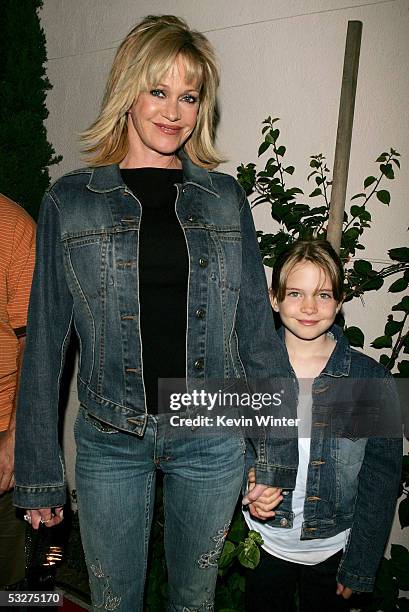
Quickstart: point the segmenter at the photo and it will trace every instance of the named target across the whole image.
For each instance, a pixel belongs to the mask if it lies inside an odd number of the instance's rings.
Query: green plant
[[[258,232],[261,253],[265,265],[272,267],[277,256],[294,240],[313,236],[325,238],[329,216],[331,179],[325,157],[321,154],[312,156],[309,165],[311,170],[307,181],[314,181],[314,186],[307,199],[301,188],[286,185],[296,169],[285,162],[286,146],[279,144],[280,131],[276,125],[278,119],[269,117],[262,124],[263,141],[259,148],[259,156],[271,150],[271,154],[260,171],[253,162],[238,167],[238,179],[248,196],[252,196],[252,207],[268,203],[274,221],[279,225],[278,231],[273,233]],[[384,205],[389,205],[391,200],[390,193],[382,184],[395,178],[395,170],[400,168],[399,153],[391,148],[389,153],[383,151],[376,161],[378,168],[376,174],[367,176],[363,182],[362,190],[351,198],[351,204],[344,214],[340,255],[345,264],[346,275],[345,288],[345,302],[358,296],[361,300],[366,292],[380,289],[388,277],[393,275],[395,279],[388,289],[393,293],[400,293],[406,290],[409,284],[409,247],[399,247],[387,251],[392,263],[378,270],[373,269],[372,264],[364,259],[357,259],[350,265],[357,252],[365,249],[361,241],[364,231],[371,226],[372,217],[368,207],[370,200],[376,199]],[[392,307],[392,311],[404,314],[397,320],[390,314],[383,335],[373,341],[372,347],[390,349],[390,355],[383,354],[379,360],[390,369],[396,365],[402,376],[406,376],[409,369],[409,361],[404,360],[397,364],[397,359],[401,352],[409,353],[409,297],[405,297]],[[357,326],[344,327],[351,346],[364,347],[364,334]],[[319,205],[311,204],[318,201]],[[303,201],[298,201],[301,196]]]
[[[40,26],[38,11],[42,6],[42,0],[2,0],[0,15],[0,87],[1,94],[0,113],[0,191],[21,204],[36,219],[43,194],[50,182],[48,167],[59,162],[63,157],[56,157],[54,149],[47,140],[44,122],[48,115],[45,103],[46,93],[52,87],[45,73],[44,65],[47,59],[44,33]]]

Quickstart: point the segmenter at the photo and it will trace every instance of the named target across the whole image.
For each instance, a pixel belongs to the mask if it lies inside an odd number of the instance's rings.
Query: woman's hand
[[[52,527],[62,522],[63,518],[63,507],[57,507],[54,509],[49,508],[31,509],[27,509],[24,518],[36,531],[42,522],[46,527]]]
[[[248,505],[251,515],[256,518],[264,520],[275,516],[275,512],[273,510],[282,500],[281,489],[264,485],[256,485],[255,477],[255,473],[253,469],[250,469],[248,475],[248,493],[243,499],[243,505]]]
[[[345,599],[349,599],[351,596],[353,592],[352,589],[349,588],[339,583],[337,585],[336,595],[340,595]]]

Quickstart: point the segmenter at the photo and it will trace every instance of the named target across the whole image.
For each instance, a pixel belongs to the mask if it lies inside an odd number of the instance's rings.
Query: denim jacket
[[[59,384],[71,328],[75,328],[80,347],[78,382],[79,400],[91,415],[119,429],[143,436],[147,421],[139,320],[138,279],[138,235],[141,219],[141,205],[122,180],[118,165],[76,170],[57,180],[45,194],[40,213],[37,243],[37,258],[29,309],[28,334],[20,388],[17,415],[15,504],[26,508],[51,507],[63,504],[65,499],[64,465],[58,445],[58,418]],[[269,379],[279,375],[287,356],[275,332],[266,289],[266,281],[251,213],[243,191],[233,177],[214,171],[209,172],[195,165],[182,153],[184,183],[177,186],[176,213],[186,239],[189,261],[187,308],[186,365],[187,381],[240,378]],[[280,451],[266,446],[261,435],[255,443],[259,476],[267,484],[293,488],[295,483],[297,455],[293,441],[281,446]]]
[[[401,417],[394,379],[384,367],[369,357],[351,348],[340,328],[334,325],[331,330],[337,344],[325,368],[312,384],[312,417],[310,455],[301,539],[328,538],[346,529],[351,529],[346,548],[339,567],[337,581],[355,591],[372,591],[378,566],[384,550],[394,516],[401,470],[402,451]],[[293,523],[292,491],[284,491],[283,500],[268,523],[273,528],[291,528]],[[280,328],[278,336],[284,337],[284,329]]]

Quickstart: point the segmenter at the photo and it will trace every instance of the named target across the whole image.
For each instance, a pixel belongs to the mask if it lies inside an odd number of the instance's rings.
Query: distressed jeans
[[[161,416],[150,416],[143,438],[110,427],[88,415],[81,407],[75,426],[75,434],[77,446],[76,483],[81,535],[89,574],[93,606],[92,610],[114,610],[130,612],[142,612],[148,550],[154,503],[156,469],[164,472],[165,551],[168,573],[168,612],[214,611],[214,594],[218,569],[218,561],[239,494],[243,477],[245,444],[241,435],[214,434],[199,429],[184,435],[163,424]]]

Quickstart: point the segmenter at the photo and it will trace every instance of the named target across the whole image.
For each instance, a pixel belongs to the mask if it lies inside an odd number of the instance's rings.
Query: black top
[[[157,388],[158,378],[186,378],[186,335],[187,313],[188,254],[184,234],[175,213],[175,202],[177,194],[176,183],[182,184],[183,178],[182,170],[154,168],[121,169],[121,176],[127,186],[140,201],[142,208],[142,214],[139,241],[139,279],[140,323],[142,342],[143,373],[148,413],[158,413]]]

